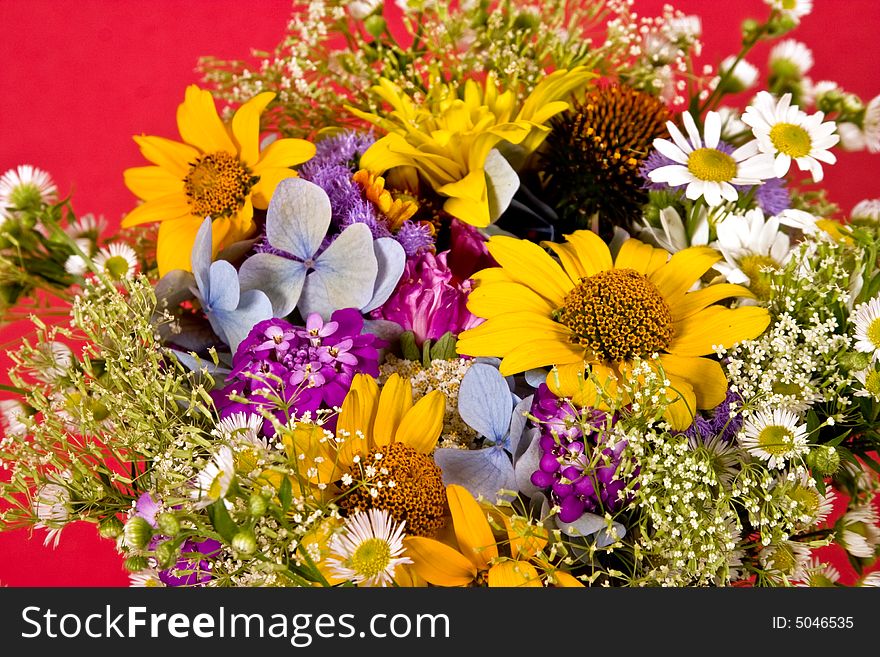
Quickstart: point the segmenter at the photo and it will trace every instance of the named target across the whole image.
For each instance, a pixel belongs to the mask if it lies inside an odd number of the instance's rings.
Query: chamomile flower
[[[880,587],[880,571],[875,571],[868,574],[859,582],[859,586],[864,587]]]
[[[833,587],[840,579],[840,573],[833,565],[821,562],[814,557],[804,569],[803,577],[794,583],[799,587],[812,587],[816,588],[825,587]]]
[[[804,44],[793,39],[788,39],[778,43],[770,52],[768,63],[771,70],[777,75],[781,77],[798,79],[803,77],[813,66],[814,60],[811,50]]]
[[[718,71],[720,76],[728,75],[726,83],[731,93],[738,93],[754,87],[758,80],[759,76],[759,71],[755,66],[743,59],[737,60],[736,56],[729,56],[723,60],[719,66]]]
[[[4,400],[0,400],[0,438],[19,438],[25,436],[27,432],[27,428],[23,420],[28,414],[25,406],[20,401],[9,399]]]
[[[853,320],[855,327],[855,349],[860,352],[871,354],[875,361],[880,359],[880,296],[876,296],[869,301],[861,304],[854,309]]]
[[[672,187],[687,186],[684,193],[688,199],[694,200],[703,197],[709,206],[716,206],[726,201],[736,202],[739,194],[733,185],[755,185],[773,176],[772,169],[758,154],[758,142],[752,141],[729,153],[720,147],[721,117],[717,112],[708,112],[702,137],[691,114],[685,112],[682,117],[689,139],[685,137],[672,121],[666,123],[673,141],[657,138],[653,143],[656,150],[669,159],[673,160],[673,164],[659,167],[648,173],[650,180],[656,183],[665,183]]]
[[[741,121],[741,112],[737,109],[726,106],[721,106],[717,111],[720,116],[722,125],[721,132],[721,139],[730,142],[750,129]]]
[[[106,219],[102,216],[96,217],[92,214],[85,214],[69,225],[64,230],[66,234],[78,241],[79,244],[97,244],[99,238],[106,230],[108,226]],[[89,253],[89,250],[81,247],[84,252]]]
[[[808,115],[790,104],[792,96],[789,92],[777,101],[769,92],[762,91],[744,113],[741,120],[752,128],[761,153],[773,157],[773,176],[782,177],[788,173],[792,161],[796,162],[801,171],[810,171],[815,182],[821,181],[824,175],[821,163],[834,164],[837,159],[828,149],[838,143],[840,137],[835,133],[836,125],[833,121],[823,122],[824,112]]]
[[[773,8],[798,21],[805,16],[811,13],[813,8],[813,0],[765,0],[766,4]]]
[[[220,420],[217,426],[211,433],[226,442],[249,447],[260,447],[268,450],[268,442],[266,438],[260,435],[264,420],[261,415],[252,413],[236,412]]]
[[[152,587],[164,587],[166,586],[159,577],[159,571],[154,568],[150,568],[145,570],[129,574],[129,578],[130,582],[129,586],[133,588]]]
[[[124,243],[114,242],[101,249],[94,259],[94,263],[97,268],[107,274],[112,280],[132,279],[138,266],[137,255],[133,248]]]
[[[67,273],[72,275],[81,277],[85,275],[89,270],[87,262],[82,256],[73,254],[69,256],[65,261],[64,268]]]
[[[724,255],[724,261],[715,264],[714,268],[730,283],[747,285],[758,298],[764,299],[768,298],[771,290],[767,274],[769,270],[777,269],[784,265],[790,255],[791,249],[790,239],[785,233],[780,231],[780,221],[776,216],[766,219],[762,210],[756,208],[748,211],[745,215],[735,214],[728,215],[716,225],[717,241],[712,244]]]
[[[762,567],[769,572],[771,579],[776,580],[783,578],[789,580],[802,580],[806,574],[806,570],[810,562],[811,549],[805,544],[800,542],[787,540],[772,544],[761,551],[759,557]]]
[[[48,173],[31,165],[21,165],[16,168],[6,171],[0,179],[0,217],[7,217],[15,210],[36,210],[41,204],[53,202],[57,195],[57,187]]]
[[[787,461],[806,454],[808,450],[806,425],[799,423],[799,416],[789,410],[776,408],[772,410],[760,410],[745,419],[739,438],[741,444],[751,455],[768,462],[768,468],[784,468]]]
[[[848,553],[858,558],[869,559],[874,557],[877,547],[880,542],[880,527],[878,527],[879,518],[876,509],[869,504],[864,506],[856,507],[847,512],[838,523],[837,528],[838,541]]]
[[[855,396],[872,398],[876,401],[880,401],[880,371],[872,367],[854,372],[854,376],[862,387],[854,391]]]
[[[850,214],[852,219],[856,219],[867,220],[880,223],[880,198],[876,199],[866,199],[861,201],[854,206]]]
[[[224,497],[228,492],[235,474],[235,463],[231,448],[224,445],[218,451],[211,460],[197,476],[191,496],[196,500],[196,508],[203,508]]]
[[[870,100],[865,107],[863,116],[861,118],[861,125],[850,122],[841,123],[838,127],[842,147],[847,150],[854,151],[866,150],[872,153],[880,152],[880,95]]]
[[[346,520],[342,533],[334,536],[330,544],[331,555],[327,562],[336,576],[363,586],[388,586],[393,582],[396,569],[399,565],[413,563],[409,557],[403,556],[404,550],[403,540],[405,521],[398,524],[392,520],[387,510],[371,509],[358,512]]]
[[[53,548],[57,546],[60,539],[60,533],[70,518],[70,506],[71,498],[69,489],[65,486],[55,483],[47,483],[38,489],[33,505],[34,512],[39,521],[34,527],[46,529],[47,533],[44,543],[47,547],[51,543]]]

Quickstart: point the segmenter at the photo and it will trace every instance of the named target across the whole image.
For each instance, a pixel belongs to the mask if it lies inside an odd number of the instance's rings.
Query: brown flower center
[[[572,330],[571,341],[584,347],[590,357],[607,362],[618,362],[646,356],[665,350],[671,341],[673,333],[672,315],[659,290],[647,277],[631,269],[610,269],[582,279],[578,285],[567,294],[563,305],[555,314],[555,319]]]
[[[190,169],[184,179],[184,188],[194,216],[217,218],[235,216],[243,206],[253,185],[259,180],[237,157],[225,152],[218,152],[200,157],[190,165]]]

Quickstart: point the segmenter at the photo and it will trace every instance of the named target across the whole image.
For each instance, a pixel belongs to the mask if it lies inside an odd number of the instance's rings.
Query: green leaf
[[[207,508],[208,515],[215,530],[230,544],[234,536],[238,533],[239,529],[229,514],[222,499],[219,499]]]
[[[452,360],[457,357],[456,346],[457,340],[455,336],[452,332],[447,332],[438,340],[431,349],[431,360]]]
[[[289,477],[284,477],[279,491],[279,497],[281,504],[283,513],[286,514],[290,506],[292,499],[292,488]]]
[[[421,360],[423,364],[426,368],[430,366],[431,360],[431,347],[432,343],[430,339],[426,339],[423,344],[422,349],[422,355]]]
[[[407,360],[414,361],[420,360],[420,353],[416,343],[415,337],[413,331],[405,331],[400,336],[400,342],[403,358]]]

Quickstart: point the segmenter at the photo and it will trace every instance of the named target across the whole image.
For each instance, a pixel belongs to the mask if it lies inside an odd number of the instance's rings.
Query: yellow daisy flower
[[[334,437],[328,437],[319,425],[300,423],[282,437],[291,459],[298,464],[301,492],[322,499],[341,495],[340,506],[350,512],[372,508],[387,509],[396,522],[405,521],[408,534],[431,535],[444,525],[445,504],[441,472],[430,457],[442,430],[446,401],[442,391],[432,391],[414,403],[411,382],[394,373],[380,390],[375,378],[357,373],[341,408]]]
[[[491,587],[541,587],[543,578],[536,564],[541,567],[549,581],[557,585],[578,587],[583,585],[569,574],[556,570],[539,556],[548,541],[541,528],[533,528],[532,535],[525,535],[517,528],[516,519],[500,516],[507,532],[501,541],[496,540],[487,517],[491,510],[483,508],[465,488],[451,484],[445,489],[452,520],[457,549],[446,543],[430,538],[410,536],[404,539],[405,553],[413,562],[410,567],[419,576],[429,583],[438,586],[469,586],[473,584],[485,584]],[[505,547],[510,556],[501,555]]]
[[[434,83],[424,103],[418,103],[393,83],[384,78],[372,91],[392,107],[389,118],[348,107],[349,112],[389,132],[362,155],[359,166],[378,174],[400,167],[413,167],[438,194],[447,197],[443,210],[473,226],[486,227],[491,221],[487,181],[485,167],[491,151],[504,141],[518,146],[522,155],[530,153],[538,147],[550,130],[545,124],[555,115],[569,108],[568,97],[595,75],[583,67],[556,71],[544,78],[520,105],[513,90],[499,91],[491,74],[483,86],[472,80],[466,81],[461,89],[446,84]]]
[[[560,258],[558,262],[536,243],[504,236],[491,237],[487,248],[500,266],[484,270],[475,276],[479,285],[469,297],[468,310],[487,321],[459,336],[458,352],[467,356],[502,356],[500,370],[505,376],[539,367],[558,366],[547,377],[547,385],[558,395],[574,398],[579,405],[601,405],[595,386],[584,384],[584,368],[587,364],[598,381],[606,383],[606,391],[614,394],[616,380],[626,379],[635,359],[649,360],[655,353],[670,384],[667,418],[677,430],[689,426],[697,409],[712,409],[724,400],[728,384],[719,362],[702,356],[713,354],[717,345],[730,348],[734,343],[759,336],[770,322],[768,310],[754,306],[731,309],[713,304],[728,297],[754,297],[744,286],[720,283],[694,291],[688,291],[722,255],[710,247],[691,247],[673,254],[633,239],[625,241],[615,261],[603,240],[591,231],[582,230],[566,236],[567,243],[544,243]]]
[[[214,257],[222,247],[251,236],[255,229],[253,218],[254,207],[265,210],[278,182],[298,174],[290,168],[311,158],[316,150],[313,144],[301,139],[279,139],[260,151],[260,116],[275,94],[268,92],[259,94],[238,109],[228,125],[218,115],[212,95],[194,84],[187,88],[184,101],[177,109],[177,124],[183,142],[145,135],[134,137],[144,157],[155,165],[131,168],[124,172],[125,185],[144,202],[125,216],[121,226],[126,227],[153,222],[161,222],[158,235],[157,256],[160,276],[174,269],[191,270],[190,256],[196,234],[205,217],[212,217]]]

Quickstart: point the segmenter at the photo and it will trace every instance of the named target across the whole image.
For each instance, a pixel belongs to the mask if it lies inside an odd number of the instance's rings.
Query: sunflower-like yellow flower
[[[397,522],[407,520],[406,532],[428,535],[442,527],[444,510],[443,487],[439,469],[430,457],[442,430],[446,401],[442,391],[432,391],[414,403],[411,382],[394,373],[380,390],[375,378],[357,373],[342,405],[334,437],[329,437],[320,425],[299,423],[283,435],[288,454],[298,467],[300,492],[322,499],[343,494],[340,503],[344,510],[385,508]]]
[[[254,207],[265,210],[278,182],[298,174],[290,168],[309,159],[315,154],[314,144],[298,139],[279,139],[260,151],[260,116],[275,94],[268,92],[259,94],[241,106],[227,125],[218,115],[211,93],[191,84],[186,90],[184,102],[177,109],[177,124],[183,142],[145,135],[134,137],[144,157],[155,165],[127,169],[124,173],[125,185],[144,202],[129,213],[122,222],[123,227],[161,221],[158,235],[157,256],[160,276],[173,269],[191,270],[190,257],[196,234],[205,217],[212,217],[214,257],[222,247],[250,236],[256,228],[253,219]]]
[[[387,218],[389,230],[395,232],[418,211],[419,205],[414,199],[404,194],[393,195],[385,186],[385,178],[362,168],[352,176],[352,180],[361,186],[367,199]]]
[[[718,283],[692,292],[691,288],[722,255],[710,247],[691,247],[673,254],[632,239],[625,241],[614,261],[606,244],[594,233],[584,230],[567,235],[567,243],[544,243],[559,257],[559,263],[535,243],[504,236],[491,237],[487,248],[500,266],[476,273],[478,286],[469,297],[468,310],[487,321],[459,336],[458,352],[465,355],[503,357],[499,370],[504,376],[544,366],[558,366],[547,376],[547,384],[557,395],[574,398],[576,403],[593,406],[602,405],[596,386],[584,381],[585,364],[607,392],[615,390],[615,381],[629,377],[635,359],[649,361],[655,353],[670,384],[667,418],[677,430],[691,425],[696,409],[714,409],[726,396],[727,380],[718,361],[703,357],[714,353],[716,347],[758,337],[770,323],[768,310],[751,305],[730,310],[715,303],[729,297],[754,297],[746,287]]]
[[[465,222],[480,227],[488,226],[491,220],[488,189],[485,168],[490,152],[503,141],[518,145],[524,154],[535,151],[549,131],[546,121],[570,107],[567,98],[594,75],[582,66],[568,70],[558,70],[544,78],[520,105],[513,90],[500,92],[491,73],[483,87],[472,79],[465,82],[462,89],[435,82],[424,102],[419,104],[388,79],[384,79],[372,90],[392,107],[389,118],[348,107],[351,112],[385,130],[389,133],[372,145],[360,160],[361,167],[380,174],[397,167],[414,167],[437,193],[448,198],[444,205],[445,211]]]
[[[558,586],[583,586],[573,576],[562,571],[556,571],[539,555],[547,543],[547,532],[539,527],[530,528],[530,533],[522,532],[515,519],[501,517],[506,531],[502,541],[496,540],[486,514],[492,511],[483,508],[465,488],[452,484],[445,489],[452,520],[457,549],[446,543],[430,538],[410,536],[404,539],[405,554],[413,560],[411,567],[419,577],[436,586],[469,586],[475,583],[484,583],[491,587],[542,587],[544,577]],[[508,554],[501,555],[505,547]],[[544,571],[543,578],[539,568]]]

